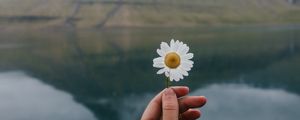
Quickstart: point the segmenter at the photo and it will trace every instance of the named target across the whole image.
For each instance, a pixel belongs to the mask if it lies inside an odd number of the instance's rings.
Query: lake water
[[[294,120],[300,118],[299,112],[300,108],[300,25],[277,25],[267,26],[253,25],[233,26],[229,25],[211,27],[207,26],[176,28],[120,28],[76,30],[68,29],[16,30],[0,31],[0,120],[130,120],[139,119],[146,105],[153,96],[164,88],[164,76],[156,75],[157,69],[152,67],[152,59],[158,56],[155,52],[161,41],[168,41],[172,38],[182,40],[190,46],[190,52],[194,53],[194,59],[195,64],[189,76],[173,85],[185,85],[190,87],[192,95],[205,95],[209,101],[201,110],[203,114],[201,120]]]

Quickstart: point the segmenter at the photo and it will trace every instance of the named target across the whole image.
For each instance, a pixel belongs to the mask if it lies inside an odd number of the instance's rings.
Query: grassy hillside
[[[80,28],[85,28],[109,26],[192,26],[206,24],[212,25],[227,24],[271,24],[294,23],[300,23],[300,5],[287,3],[287,0],[204,0],[190,0],[186,1],[182,0],[0,0],[0,29],[16,27],[43,27],[67,25],[76,26]]]

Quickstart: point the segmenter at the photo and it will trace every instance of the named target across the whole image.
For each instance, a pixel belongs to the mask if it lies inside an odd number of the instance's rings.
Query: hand
[[[201,113],[198,109],[191,109],[203,106],[206,102],[206,98],[203,96],[186,96],[189,92],[189,87],[178,86],[176,87],[166,88],[152,99],[145,110],[142,116],[141,120],[190,120],[194,120],[200,117]]]

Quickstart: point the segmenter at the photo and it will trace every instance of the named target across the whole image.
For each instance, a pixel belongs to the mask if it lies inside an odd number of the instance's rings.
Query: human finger
[[[160,118],[162,109],[161,110],[162,102],[162,94],[164,90],[163,91],[156,95],[150,102],[146,108],[142,116],[141,120],[149,120],[158,119]],[[175,87],[171,87],[176,94],[177,97],[181,97],[188,94],[189,92],[189,88],[185,86],[173,86]]]
[[[201,115],[201,114],[200,110],[196,109],[190,109],[181,114],[180,119],[181,120],[194,120],[198,119]]]
[[[179,107],[178,106],[178,101],[177,97],[175,93],[172,88],[167,88],[164,92],[162,96],[162,114],[163,114],[162,116],[163,120],[178,120]]]
[[[201,107],[206,104],[207,99],[203,96],[188,96],[184,97],[180,99],[179,100],[179,109],[180,113],[182,113],[190,109],[191,108],[196,108]]]

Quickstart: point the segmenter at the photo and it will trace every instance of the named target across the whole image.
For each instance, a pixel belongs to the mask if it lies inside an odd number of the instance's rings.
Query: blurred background
[[[164,76],[155,74],[158,69],[152,68],[152,61],[157,55],[156,50],[162,41],[169,42],[172,38],[180,40],[190,45],[190,52],[194,53],[194,66],[189,77],[172,85],[185,85],[190,87],[192,95],[205,95],[208,99],[208,103],[202,109],[202,120],[295,120],[300,118],[300,72],[300,0],[0,0],[0,120],[138,120],[150,99],[158,92],[164,88]]]

